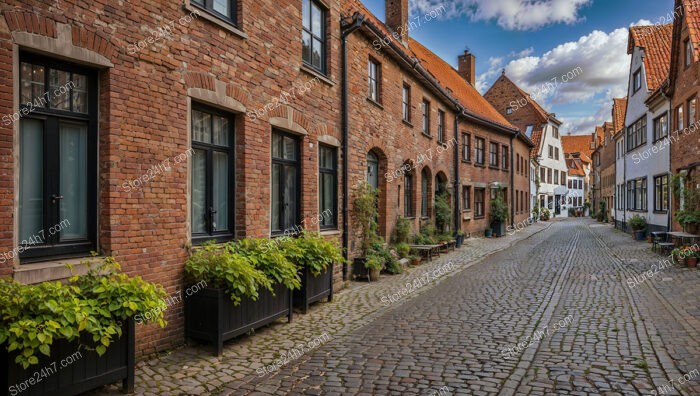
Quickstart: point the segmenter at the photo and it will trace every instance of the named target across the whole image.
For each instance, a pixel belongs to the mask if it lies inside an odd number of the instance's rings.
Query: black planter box
[[[505,236],[506,230],[506,224],[504,223],[499,222],[495,222],[491,224],[491,228],[493,229],[493,233],[495,237],[501,237]]]
[[[76,395],[106,385],[122,381],[122,392],[131,394],[134,389],[135,341],[134,335],[135,329],[134,320],[130,319],[123,324],[121,338],[113,340],[104,355],[100,356],[94,351],[80,348],[78,341],[55,340],[51,347],[51,358],[39,353],[39,363],[26,369],[15,363],[16,351],[8,353],[5,345],[0,345],[0,388],[4,394],[12,396],[30,396],[34,395],[59,396]],[[82,341],[83,345],[94,346],[91,335],[84,335]]]
[[[353,261],[353,275],[355,279],[360,278],[364,278],[369,279],[369,269],[365,265],[368,259],[364,258],[355,258]]]
[[[308,268],[304,268],[301,275],[302,285],[300,290],[295,290],[293,297],[294,306],[302,309],[303,313],[307,313],[310,304],[321,300],[327,297],[329,302],[332,301],[333,291],[333,263],[326,270],[326,271],[318,276],[313,276]]]
[[[292,291],[280,283],[274,286],[274,294],[266,289],[259,292],[259,298],[255,301],[244,297],[240,304],[236,307],[224,289],[218,289],[206,288],[189,297],[185,301],[185,333],[187,340],[193,339],[215,343],[217,355],[221,355],[223,351],[223,343],[226,341],[273,322],[282,317],[286,316],[291,323],[293,313],[292,304]]]

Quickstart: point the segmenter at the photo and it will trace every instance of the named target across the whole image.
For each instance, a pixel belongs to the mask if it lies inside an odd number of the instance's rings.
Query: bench
[[[424,257],[427,257],[429,261],[432,261],[433,256],[439,257],[441,245],[409,245],[410,248],[416,251]]]

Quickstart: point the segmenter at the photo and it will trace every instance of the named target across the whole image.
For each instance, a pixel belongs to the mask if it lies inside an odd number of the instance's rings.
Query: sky
[[[409,0],[411,22],[416,20],[409,34],[456,68],[458,56],[467,49],[476,56],[477,79],[476,86],[481,93],[485,93],[505,69],[507,76],[531,95],[548,111],[564,122],[563,133],[580,134],[592,134],[595,126],[611,120],[612,98],[626,96],[631,57],[627,54],[628,30],[629,26],[672,23],[674,0]],[[384,20],[384,0],[361,0],[379,19]]]

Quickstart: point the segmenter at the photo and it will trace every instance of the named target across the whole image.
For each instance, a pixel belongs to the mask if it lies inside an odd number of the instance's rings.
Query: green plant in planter
[[[386,269],[388,273],[396,274],[400,274],[403,270],[398,260],[398,254],[394,251],[388,248],[381,242],[374,242],[371,248],[370,255],[373,256],[380,257],[382,260],[382,269]]]
[[[385,258],[375,252],[371,252],[373,253],[368,254],[366,258],[367,258],[365,265],[365,267],[371,270],[382,270],[385,265]]]
[[[647,222],[645,218],[639,215],[635,215],[630,219],[628,223],[632,230],[635,231],[640,231],[646,229],[647,225]]]
[[[509,208],[505,203],[502,197],[500,195],[490,202],[490,217],[492,222],[503,223],[507,222],[509,214]]]
[[[411,222],[409,219],[402,217],[398,217],[396,222],[395,233],[395,243],[405,243],[409,241],[411,230]]]
[[[247,259],[252,266],[263,273],[268,279],[274,283],[282,284],[289,289],[295,290],[301,288],[301,282],[295,262],[290,260],[287,249],[283,249],[281,245],[277,240],[261,239],[245,239],[232,242],[225,246],[226,250],[233,255],[238,255]]]
[[[450,205],[448,195],[445,193],[436,196],[434,205],[435,215],[435,223],[437,230],[441,233],[445,233],[449,226],[450,222],[452,218],[452,208]]]
[[[225,289],[235,305],[240,304],[242,298],[246,297],[256,301],[259,296],[259,289],[273,290],[273,283],[262,270],[255,268],[248,258],[232,251],[233,249],[216,246],[212,242],[195,251],[185,264],[185,281],[189,283],[206,282],[208,287]]]
[[[403,242],[395,245],[395,249],[400,258],[408,258],[410,255],[410,247],[408,243]]]
[[[94,351],[101,357],[113,341],[121,336],[121,322],[140,314],[146,316],[144,322],[165,326],[164,312],[167,308],[165,291],[162,286],[147,282],[140,277],[130,277],[120,272],[120,266],[112,257],[103,259],[90,259],[82,261],[89,269],[87,275],[71,277],[67,283],[47,282],[35,285],[24,285],[8,278],[0,278],[0,342],[9,352],[18,351],[15,362],[26,368],[39,362],[38,353],[51,357],[51,347],[55,340],[63,339],[69,341],[80,340],[83,334],[90,334],[93,344],[81,346]]]
[[[309,232],[305,230],[301,232],[298,238],[289,238],[281,243],[282,248],[290,261],[296,264],[299,269],[308,268],[313,276],[318,276],[325,272],[330,265],[334,263],[341,264],[345,262],[341,249],[337,244],[325,239],[317,232]]]
[[[360,246],[363,256],[366,256],[370,249],[372,242],[377,239],[377,225],[378,211],[377,206],[378,190],[374,188],[367,182],[361,182],[353,194],[351,217],[356,224],[357,235],[361,241]]]

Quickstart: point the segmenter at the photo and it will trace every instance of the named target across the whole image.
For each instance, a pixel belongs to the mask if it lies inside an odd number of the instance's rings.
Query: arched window
[[[421,173],[421,217],[428,217],[429,215],[428,208],[429,210],[429,184],[430,176],[428,170],[424,168]]]
[[[414,217],[415,215],[413,199],[413,189],[414,191],[413,182],[413,175],[407,172],[404,176],[404,216],[408,218]]]
[[[374,153],[370,151],[367,155],[367,182],[375,189],[379,187],[379,161],[378,157]]]

